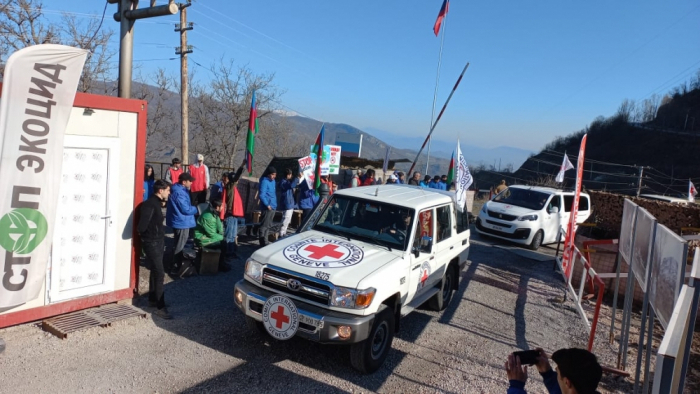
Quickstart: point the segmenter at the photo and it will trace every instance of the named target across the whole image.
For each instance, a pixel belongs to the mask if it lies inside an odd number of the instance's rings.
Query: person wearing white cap
[[[207,193],[210,183],[209,168],[203,163],[205,157],[201,154],[198,154],[196,163],[190,165],[189,172],[195,179],[191,186],[190,191],[191,203],[196,206],[196,205],[207,202]]]
[[[392,174],[390,175],[389,175],[387,179],[386,184],[395,184],[397,183],[397,179],[396,175]]]

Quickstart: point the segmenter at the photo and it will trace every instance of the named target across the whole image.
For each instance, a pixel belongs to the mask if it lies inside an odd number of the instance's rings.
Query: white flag
[[[72,109],[78,83],[88,51],[67,46],[48,44],[28,47],[14,53],[7,61],[0,100],[0,184],[4,186],[0,192],[0,247],[5,250],[0,253],[0,262],[2,281],[0,288],[0,308],[13,307],[37,298],[45,280],[59,195],[59,187],[62,171],[64,134]]]
[[[460,212],[463,211],[466,203],[468,189],[473,182],[473,179],[470,173],[466,160],[461,151],[459,141],[458,141],[456,150],[457,164],[457,169],[455,187],[455,200],[457,207]]]
[[[568,170],[573,169],[575,168],[571,162],[570,161],[567,154],[565,154],[563,160],[560,170],[557,175],[555,179],[556,182],[561,183],[563,182],[564,178],[564,173]]]
[[[390,146],[387,146],[386,150],[385,155],[383,166],[383,172],[385,175],[388,169],[390,152],[391,148]]]
[[[692,182],[692,181],[689,180],[689,187],[688,200],[689,202],[693,202],[695,201],[695,197],[698,193],[697,190]]]

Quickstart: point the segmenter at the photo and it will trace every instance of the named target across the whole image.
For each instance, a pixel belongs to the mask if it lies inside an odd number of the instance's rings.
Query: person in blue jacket
[[[431,177],[428,175],[426,175],[424,179],[424,180],[421,181],[419,185],[422,188],[429,188],[430,180],[431,182]]]
[[[170,196],[167,203],[166,220],[166,226],[173,228],[175,246],[173,250],[173,258],[170,265],[170,269],[171,273],[177,273],[180,269],[182,263],[184,247],[187,241],[189,234],[189,229],[194,228],[196,224],[194,215],[198,213],[197,208],[191,204],[189,189],[195,179],[190,173],[183,173],[179,175],[178,182],[172,186]]]
[[[434,189],[439,189],[440,177],[439,175],[435,175],[431,181],[429,182],[428,187]]]
[[[259,235],[260,235],[259,242],[260,246],[264,246],[267,245],[268,236],[272,226],[275,213],[277,208],[276,189],[276,183],[275,181],[277,172],[275,168],[270,165],[260,179],[260,187],[259,191],[260,207],[261,213]]]
[[[287,229],[291,221],[294,210],[296,206],[294,195],[294,190],[297,186],[300,180],[303,179],[303,174],[299,172],[298,177],[293,179],[293,171],[290,169],[286,169],[285,174],[285,179],[280,183],[281,195],[282,200],[280,206],[281,210],[284,212],[282,226],[278,235],[282,237],[286,235]]]
[[[144,188],[143,201],[145,201],[149,198],[154,194],[154,186],[155,180],[153,167],[150,165],[145,165],[144,174]]]
[[[438,184],[438,189],[441,190],[447,190],[448,188],[447,179],[447,175],[442,175],[442,176],[439,183]]]
[[[317,196],[314,190],[310,187],[306,181],[301,181],[299,185],[299,207],[302,211],[302,216],[301,223],[305,223],[307,219],[310,215],[319,200],[319,196]]]

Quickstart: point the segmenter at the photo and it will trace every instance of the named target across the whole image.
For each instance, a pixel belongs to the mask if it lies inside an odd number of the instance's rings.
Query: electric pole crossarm
[[[124,14],[128,20],[133,20],[141,19],[160,16],[174,15],[178,12],[178,8],[177,4],[173,3],[168,3],[170,4],[158,6],[132,10],[126,11]],[[115,13],[114,16],[115,21],[121,21],[121,16],[119,13]]]

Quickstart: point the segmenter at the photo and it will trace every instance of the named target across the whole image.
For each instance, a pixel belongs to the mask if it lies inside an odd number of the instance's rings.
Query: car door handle
[[[111,218],[111,214],[110,216],[99,217],[102,219],[106,219]]]
[[[450,250],[453,250],[454,248],[454,246],[452,246],[451,245]]]
[[[467,244],[467,240],[466,239],[462,241],[462,245],[466,245]]]
[[[435,257],[436,256],[431,256],[429,260],[433,260]]]

